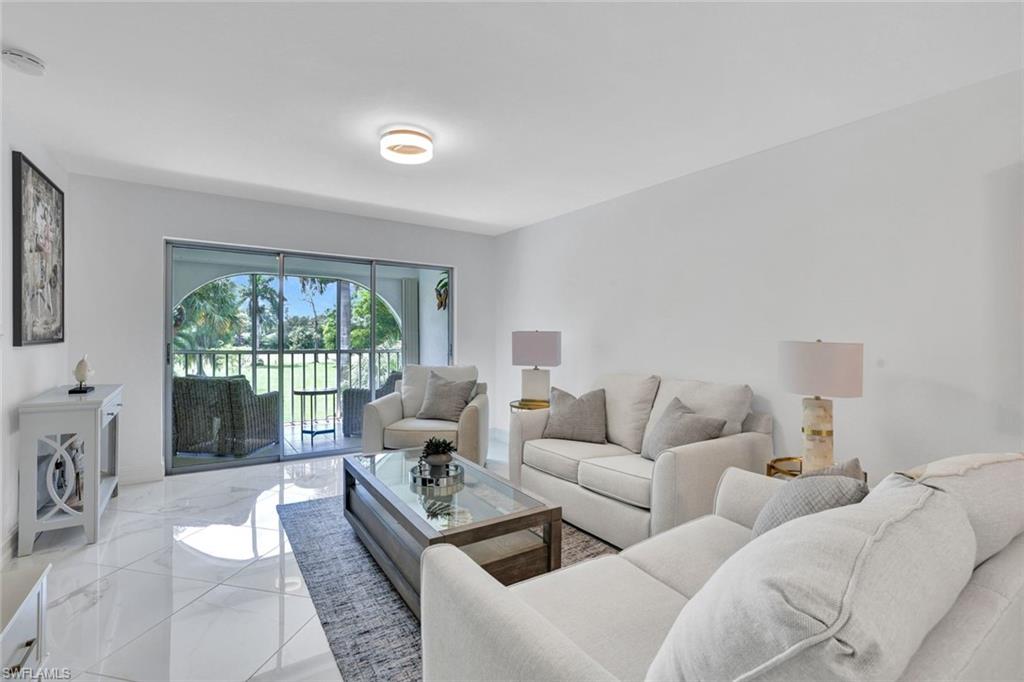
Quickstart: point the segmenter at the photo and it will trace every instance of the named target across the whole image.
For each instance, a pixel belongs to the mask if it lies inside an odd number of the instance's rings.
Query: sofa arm
[[[363,409],[363,421],[362,444],[363,451],[369,453],[382,451],[384,447],[384,429],[403,418],[403,406],[401,395],[396,392],[384,396],[365,405]]]
[[[509,440],[509,479],[515,485],[521,485],[521,472],[523,452],[523,446],[527,441],[542,438],[548,419],[549,413],[548,409],[513,412],[510,417]]]
[[[489,417],[488,398],[485,393],[478,393],[463,410],[460,416],[458,424],[458,454],[481,465],[485,465],[487,452],[489,432]]]
[[[780,486],[784,485],[785,481],[767,476],[763,474],[730,467],[722,475],[715,492],[714,513],[748,528],[752,528],[760,511],[768,500]]]
[[[522,680],[611,681],[614,677],[547,620],[486,572],[463,552],[452,545],[442,544],[426,548],[421,557],[421,627],[424,682],[467,680]]]
[[[656,534],[695,518],[712,513],[716,487],[724,471],[731,466],[751,471],[764,471],[765,464],[772,456],[772,438],[766,434],[752,432],[737,434],[669,449],[659,455],[655,463],[652,482],[651,535]]]

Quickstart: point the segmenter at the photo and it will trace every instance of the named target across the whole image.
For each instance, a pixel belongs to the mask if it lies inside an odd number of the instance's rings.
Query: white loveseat
[[[368,452],[417,447],[433,436],[454,442],[460,456],[482,465],[486,463],[489,432],[489,416],[486,383],[477,383],[473,396],[461,415],[458,422],[434,419],[420,419],[416,417],[422,407],[429,375],[432,370],[451,382],[477,380],[478,372],[476,366],[436,366],[408,365],[404,368],[402,381],[396,382],[396,391],[365,405],[363,415],[363,451]]]
[[[795,519],[751,540],[751,529],[761,507],[784,481],[730,468],[718,485],[713,513],[646,540],[618,554],[589,560],[506,588],[453,545],[429,547],[422,556],[422,627],[424,680],[774,680],[1024,680],[1021,634],[1024,627],[1024,453],[954,457],[927,466],[938,475],[879,486],[861,503]]]
[[[566,521],[618,547],[625,547],[711,511],[715,484],[728,466],[763,472],[773,453],[771,416],[751,412],[752,391],[749,386],[720,384],[690,380],[659,379],[648,375],[612,374],[600,378],[593,387],[605,389],[609,443],[597,444],[543,437],[549,410],[513,413],[510,424],[509,449],[510,480],[518,486],[558,504]],[[660,416],[676,396],[696,413],[728,420],[722,437],[666,450],[653,461],[638,454]]]

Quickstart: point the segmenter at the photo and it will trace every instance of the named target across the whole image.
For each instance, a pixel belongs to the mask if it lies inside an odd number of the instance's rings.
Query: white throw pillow
[[[626,448],[635,453],[640,453],[645,431],[660,381],[659,377],[653,375],[609,374],[599,378],[594,389],[604,389],[606,400],[607,440]]]
[[[855,504],[795,519],[756,538],[729,558],[684,607],[647,672],[649,680],[894,680],[900,676],[930,630],[946,615],[973,572],[974,534],[964,510],[952,496],[907,480]]]
[[[727,423],[722,433],[723,437],[741,432],[743,422],[751,410],[753,394],[751,386],[739,384],[722,384],[693,380],[664,379],[661,383],[651,414],[645,436],[674,398],[678,398],[697,414],[725,419]]]
[[[436,366],[406,365],[403,371],[403,376],[401,388],[401,396],[403,404],[403,412],[405,417],[415,417],[421,409],[425,397],[427,381],[432,370],[448,381],[460,382],[478,379],[478,371],[476,366]]]
[[[980,453],[950,457],[918,467],[905,473],[920,483],[949,492],[966,510],[977,539],[977,552],[974,565],[978,565],[1007,546],[1012,539],[1024,531],[1024,453]]]

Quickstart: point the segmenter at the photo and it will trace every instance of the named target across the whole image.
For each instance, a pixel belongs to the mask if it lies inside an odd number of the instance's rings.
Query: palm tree
[[[186,347],[190,350],[206,350],[218,348],[235,336],[240,324],[238,286],[227,277],[206,283],[184,298],[175,314],[175,347],[181,348]],[[200,375],[205,373],[204,363],[200,360],[198,370]]]
[[[263,275],[250,275],[250,286],[243,289],[240,296],[240,304],[244,304],[250,311],[254,305],[256,313],[253,319],[253,334],[255,339],[261,339],[262,330],[276,330],[278,322],[279,293],[274,277]]]
[[[316,305],[316,297],[324,294],[329,286],[335,281],[331,279],[315,277],[300,277],[300,289],[304,298],[311,308],[313,326],[315,335],[318,340],[318,346],[323,346],[323,331]]]

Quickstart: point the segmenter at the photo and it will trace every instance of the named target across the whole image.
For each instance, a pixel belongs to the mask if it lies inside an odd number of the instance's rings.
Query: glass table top
[[[529,509],[542,510],[546,505],[494,476],[463,463],[464,479],[461,485],[441,491],[416,486],[412,481],[412,468],[419,462],[420,448],[349,456],[350,460],[369,474],[396,496],[414,513],[438,531],[452,530],[470,524],[497,519],[504,516]]]

